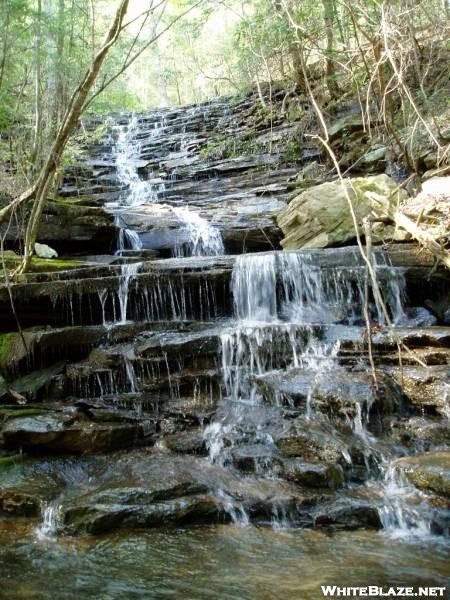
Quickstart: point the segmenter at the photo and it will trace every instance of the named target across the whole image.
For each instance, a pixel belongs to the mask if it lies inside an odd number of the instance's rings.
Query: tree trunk
[[[335,65],[333,57],[334,47],[334,36],[333,32],[334,12],[333,0],[322,0],[324,12],[324,20],[327,44],[326,47],[326,63],[325,67],[326,75],[326,80],[329,93],[332,99],[337,99],[341,93],[336,80]]]
[[[300,93],[307,94],[307,88],[306,83],[304,77],[304,61],[302,51],[299,42],[294,41],[289,44],[289,48],[292,60],[294,77],[295,82]]]
[[[33,172],[37,172],[39,166],[42,142],[42,110],[41,77],[41,38],[42,31],[41,27],[42,9],[42,5],[41,0],[38,0],[35,27],[36,34],[35,47],[35,118],[33,142],[31,159]]]
[[[6,14],[3,21],[3,30],[2,35],[3,39],[2,50],[2,54],[0,62],[0,90],[3,84],[3,80],[6,64],[6,60],[8,52],[9,34],[9,30],[11,11],[11,6],[9,2],[6,8]]]
[[[55,102],[53,118],[54,127],[57,128],[63,116],[64,108],[64,75],[63,71],[64,49],[65,38],[64,33],[64,18],[65,4],[64,0],[59,0],[58,5],[58,27],[56,43],[56,57],[55,61],[56,77]]]
[[[83,80],[72,95],[69,105],[47,159],[41,170],[35,185],[22,196],[22,201],[34,196],[34,201],[25,236],[24,260],[19,271],[22,272],[28,268],[33,252],[41,216],[60,161],[68,139],[76,125],[83,110],[87,96],[95,81],[99,71],[110,49],[119,36],[124,18],[127,11],[129,0],[121,0],[112,24],[100,49],[96,54],[92,63]],[[0,223],[2,218],[3,209],[0,213]],[[19,198],[12,203],[17,204]]]

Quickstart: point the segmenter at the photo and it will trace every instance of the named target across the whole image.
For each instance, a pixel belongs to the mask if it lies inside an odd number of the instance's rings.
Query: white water
[[[121,265],[121,276],[119,284],[118,295],[120,310],[120,323],[125,323],[127,320],[127,312],[129,297],[129,292],[130,282],[134,280],[141,265],[140,263],[129,263]]]
[[[216,256],[224,254],[224,247],[222,237],[219,230],[209,224],[207,220],[203,218],[197,213],[186,208],[178,207],[171,208],[183,224],[183,229],[189,242],[178,245],[175,249],[175,255],[179,257],[186,256]]]
[[[204,432],[211,462],[227,464],[234,433],[239,429],[245,431],[244,422],[248,419],[246,407],[261,403],[253,377],[267,373],[284,363],[284,369],[299,367],[314,375],[306,402],[306,417],[314,417],[314,389],[326,372],[342,369],[338,363],[339,343],[327,343],[318,339],[313,324],[364,324],[365,280],[366,274],[363,268],[344,269],[338,268],[324,269],[314,263],[311,256],[294,253],[277,255],[269,254],[239,256],[235,263],[231,281],[236,322],[235,326],[221,335],[221,353],[223,384],[228,405],[221,419],[210,424]],[[396,470],[380,467],[386,473],[382,486],[382,500],[379,510],[383,528],[392,537],[427,536],[431,530],[431,512],[424,496],[406,482]],[[367,429],[372,399],[368,398],[366,404],[354,399],[353,416],[348,418],[351,431],[362,441],[367,472],[370,472],[370,459],[379,463],[378,441]],[[404,279],[402,273],[382,263],[376,269],[383,272],[381,288],[393,322],[404,322]],[[272,525],[275,529],[289,527],[289,519],[283,507],[276,507],[273,512]],[[374,319],[383,324],[384,318],[380,307],[374,301],[371,308]],[[346,451],[343,457],[351,465],[350,453]],[[267,444],[271,440],[261,440]]]
[[[390,463],[385,472],[384,479],[381,491],[382,503],[379,509],[380,518],[385,532],[394,539],[417,538],[425,538],[431,535],[432,512],[425,495],[409,483],[399,469]]]
[[[118,134],[117,141],[114,149],[117,178],[125,190],[120,196],[119,205],[110,205],[116,213],[116,223],[120,228],[120,212],[125,213],[127,207],[138,207],[142,205],[159,203],[164,200],[165,189],[165,182],[159,177],[152,177],[145,181],[139,174],[140,159],[142,151],[141,132],[141,126],[138,117],[133,114],[127,125],[117,126]],[[177,244],[174,250],[175,256],[211,256],[224,254],[224,247],[220,231],[195,211],[185,207],[171,206],[171,209],[181,226],[180,237],[184,241]],[[117,254],[122,254],[125,249],[141,250],[143,245],[138,233],[131,229],[121,227],[119,235]],[[159,121],[155,122],[154,129],[150,131],[150,136],[156,136],[165,130],[164,116]]]
[[[55,539],[57,534],[58,527],[61,514],[61,505],[55,502],[51,502],[49,503],[43,503],[42,508],[42,522],[35,530],[37,538],[41,541]]]
[[[140,125],[137,116],[133,115],[127,125],[122,126],[118,126],[118,135],[116,144],[114,149],[115,155],[115,159],[118,181],[127,189],[120,197],[120,205],[137,206],[148,203],[157,202],[160,197],[164,192],[165,186],[163,181],[154,179],[146,180],[141,179],[138,171],[140,158],[142,149],[142,144],[139,138],[140,132]],[[152,135],[156,135],[164,126],[162,117],[160,122],[156,122]]]

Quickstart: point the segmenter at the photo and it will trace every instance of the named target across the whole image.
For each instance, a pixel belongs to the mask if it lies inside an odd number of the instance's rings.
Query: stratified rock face
[[[285,236],[281,243],[284,249],[288,250],[306,248],[320,248],[347,243],[356,237],[353,221],[347,197],[348,192],[359,226],[364,218],[371,214],[383,216],[404,197],[404,192],[397,191],[398,184],[385,174],[376,176],[347,179],[345,184],[347,193],[339,181],[324,183],[301,192],[278,216],[278,223]],[[380,241],[386,239],[404,240],[403,234],[381,224],[376,224],[373,228],[373,241]]]
[[[58,450],[62,452],[83,453],[108,451],[132,444],[138,437],[139,427],[131,424],[100,424],[81,418],[76,414],[56,414],[32,416],[12,419],[3,427],[3,435],[6,447],[36,448]]]

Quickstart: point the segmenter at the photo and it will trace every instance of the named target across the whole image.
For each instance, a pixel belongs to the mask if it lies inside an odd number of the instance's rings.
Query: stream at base
[[[314,531],[275,531],[269,528],[226,526],[129,532],[122,532],[94,538],[65,538],[37,541],[28,528],[9,528],[6,521],[0,527],[0,571],[2,575],[2,591],[0,597],[9,599],[74,598],[120,599],[147,598],[225,599],[229,600],[299,598],[305,600],[323,598],[320,585],[359,586],[448,586],[450,573],[444,541],[437,538],[424,542],[393,541],[384,534],[365,531],[336,533],[332,535]]]

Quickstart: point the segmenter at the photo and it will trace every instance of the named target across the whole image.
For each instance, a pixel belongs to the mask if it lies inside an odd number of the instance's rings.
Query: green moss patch
[[[15,465],[20,462],[24,460],[24,455],[22,454],[17,454],[13,455],[4,457],[0,457],[0,471],[1,471]]]
[[[4,370],[8,368],[12,362],[16,361],[18,350],[23,351],[23,343],[19,333],[13,332],[9,333],[0,334],[0,370]],[[0,390],[2,387],[2,383],[0,380]]]

